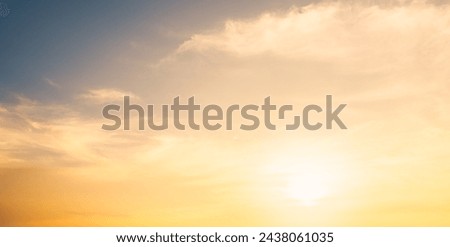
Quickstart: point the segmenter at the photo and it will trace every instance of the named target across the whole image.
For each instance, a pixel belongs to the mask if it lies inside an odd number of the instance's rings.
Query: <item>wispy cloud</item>
[[[55,81],[48,78],[44,78],[43,80],[50,86],[52,87],[59,88],[61,87],[61,85],[55,82]]]
[[[139,97],[133,93],[128,91],[124,91],[116,89],[104,88],[100,89],[91,89],[84,93],[78,96],[78,98],[83,99],[85,99],[93,101],[97,103],[109,103],[123,100],[124,95],[125,96],[129,96],[137,100]]]

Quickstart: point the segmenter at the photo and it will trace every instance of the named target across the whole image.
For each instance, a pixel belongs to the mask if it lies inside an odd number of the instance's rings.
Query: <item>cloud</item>
[[[123,100],[124,95],[125,96],[129,96],[137,100],[140,98],[133,93],[128,91],[117,90],[119,89],[101,88],[103,89],[91,89],[84,93],[78,96],[78,98],[82,99],[86,99],[98,103],[109,103],[118,101]]]
[[[48,78],[44,78],[44,80],[48,85],[52,87],[59,88],[61,87],[61,85],[52,80]]]
[[[446,67],[450,62],[450,37],[448,25],[450,21],[450,5],[439,5],[423,1],[396,1],[392,2],[374,1],[359,3],[352,1],[333,1],[292,8],[286,12],[267,12],[254,19],[242,20],[228,20],[223,26],[212,31],[194,34],[190,39],[182,43],[175,52],[164,60],[158,70],[191,77],[192,92],[202,92],[206,95],[220,92],[242,98],[246,97],[270,95],[293,98],[297,95],[303,98],[317,97],[325,92],[356,102],[379,101],[381,106],[389,100],[410,98],[424,104],[430,99],[430,95],[440,95],[436,102],[442,108],[442,101],[448,101],[439,93],[449,86],[448,79],[450,75]]]
[[[168,132],[119,131],[111,132],[101,130],[102,118],[94,118],[77,111],[75,107],[63,104],[52,104],[35,101],[21,96],[12,104],[0,104],[0,173],[1,182],[0,225],[90,225],[94,224],[107,225],[139,224],[143,225],[167,223],[180,224],[180,220],[188,223],[190,218],[184,215],[184,210],[190,211],[197,210],[215,217],[220,204],[208,197],[230,197],[236,178],[227,175],[211,176],[223,170],[226,163],[222,161],[227,154],[218,151],[211,142],[208,153],[201,147],[206,139],[191,139]],[[204,156],[219,155],[213,166]],[[174,208],[180,209],[179,217],[167,217]],[[214,189],[222,183],[230,184],[227,188],[221,191]],[[208,204],[198,204],[207,200],[214,205],[215,210],[208,208]],[[189,157],[189,159],[179,159],[179,157]]]
[[[178,48],[178,53],[191,51],[198,52],[205,52],[209,50],[217,50],[231,53],[238,56],[249,56],[268,53],[291,58],[306,58],[329,59],[344,56],[348,57],[354,55],[359,57],[369,50],[375,48],[384,48],[378,50],[382,55],[393,52],[404,52],[413,49],[419,50],[429,48],[438,49],[447,44],[435,38],[445,37],[448,19],[450,19],[446,14],[450,7],[423,3],[413,3],[383,7],[379,5],[353,4],[339,2],[325,3],[307,5],[301,8],[294,7],[286,13],[266,13],[253,20],[228,20],[222,29],[204,34],[195,34]]]
[[[341,66],[358,66],[358,70],[375,71],[391,69],[399,69],[403,66],[421,66],[428,68],[449,60],[449,40],[448,27],[450,6],[446,5],[442,6],[418,2],[387,6],[338,2],[314,4],[299,8],[295,7],[285,13],[266,13],[253,20],[228,20],[222,29],[204,34],[195,34],[178,48],[177,53],[181,54],[189,52],[207,53],[214,51],[224,52],[236,56],[242,57],[264,55],[272,55],[295,60],[331,62]]]

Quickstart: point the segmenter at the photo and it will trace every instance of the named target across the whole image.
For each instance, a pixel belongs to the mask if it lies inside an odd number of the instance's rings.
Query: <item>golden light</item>
[[[327,156],[322,155],[323,149],[317,147],[299,148],[299,145],[289,145],[289,148],[283,148],[274,155],[272,160],[267,166],[267,171],[277,178],[279,189],[279,193],[287,200],[297,205],[307,207],[312,207],[321,205],[327,198],[345,194],[346,176],[342,169],[347,163],[341,154],[327,150]]]
[[[286,185],[285,192],[288,197],[293,199],[299,202],[303,206],[309,206],[307,207],[315,206],[319,204],[321,199],[327,196],[331,193],[331,185],[330,187],[331,178],[325,174],[319,171],[309,170],[311,171],[303,171],[296,175],[289,177]]]

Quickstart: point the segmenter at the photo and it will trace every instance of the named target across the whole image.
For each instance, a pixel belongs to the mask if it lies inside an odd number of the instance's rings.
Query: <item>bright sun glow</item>
[[[286,186],[285,191],[288,197],[299,201],[301,205],[306,206],[316,206],[322,198],[326,197],[331,192],[330,183],[330,178],[326,175],[318,171],[306,171],[297,175],[289,177]]]
[[[291,148],[285,148],[272,159],[274,159],[268,166],[268,172],[279,178],[280,190],[283,196],[301,206],[310,207],[319,206],[327,198],[344,192],[343,184],[345,184],[344,174],[340,168],[346,163],[341,155],[329,151],[327,156],[315,153],[310,149],[300,152]],[[290,147],[297,147],[300,145],[290,145]]]

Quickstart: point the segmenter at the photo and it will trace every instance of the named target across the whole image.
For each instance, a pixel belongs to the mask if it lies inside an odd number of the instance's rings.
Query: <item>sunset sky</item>
[[[291,0],[229,1],[137,1],[67,1],[45,0],[38,1],[0,0],[10,8],[10,14],[0,19],[0,226],[450,226],[450,5],[443,1],[295,1]],[[295,105],[324,104],[325,95],[332,95],[335,102],[348,104],[341,116],[349,129],[311,131],[300,129],[294,131],[258,129],[253,131],[233,130],[154,130],[102,131],[102,108],[108,104],[120,104],[126,94],[137,104],[170,104],[177,95],[185,102],[193,95],[201,105],[261,104],[269,95],[274,103]]]

